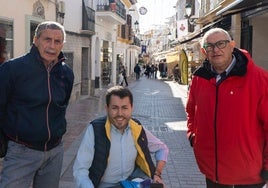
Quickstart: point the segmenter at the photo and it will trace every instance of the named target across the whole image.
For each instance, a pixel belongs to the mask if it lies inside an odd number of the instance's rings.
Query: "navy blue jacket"
[[[0,128],[2,129],[9,139],[22,144],[30,148],[42,151],[50,150],[59,144],[63,135],[66,131],[66,121],[65,116],[66,110],[70,97],[73,85],[74,77],[73,71],[63,62],[64,57],[62,52],[59,56],[59,60],[49,72],[44,65],[37,48],[33,45],[30,52],[25,55],[7,62],[0,67],[0,78],[1,82],[0,87]]]

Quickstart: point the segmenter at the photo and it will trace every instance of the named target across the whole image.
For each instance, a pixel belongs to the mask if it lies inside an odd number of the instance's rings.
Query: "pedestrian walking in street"
[[[118,76],[119,78],[118,84],[121,86],[123,86],[124,78],[122,74],[122,72],[120,72]]]
[[[201,43],[203,53],[206,55],[206,59],[200,68],[195,71],[193,77],[189,92],[186,108],[188,121],[187,123],[188,129],[187,135],[191,144],[193,147],[196,159],[201,172],[205,175],[206,179],[207,188],[262,188],[268,179],[268,109],[268,72],[254,64],[250,54],[246,51],[235,47],[235,43],[224,29],[215,28],[208,31],[204,36]]]
[[[155,64],[154,69],[154,79],[157,79],[158,66],[159,65]]]
[[[141,125],[141,123],[137,120],[132,118],[133,106],[133,96],[129,89],[121,86],[115,86],[107,90],[106,97],[106,108],[107,116],[98,118],[90,122],[80,146],[73,167],[73,173],[77,187],[86,187],[90,188],[99,187],[105,188],[120,187],[123,182],[139,177],[152,179],[155,183],[162,183],[161,174],[166,163],[168,155],[168,149],[166,145]],[[156,163],[156,167],[151,157],[150,153],[154,153]]]
[[[123,86],[124,80],[125,82],[125,86],[128,86],[127,75],[126,74],[126,70],[124,66],[122,66],[121,71],[122,77],[123,75],[123,80],[120,85]]]
[[[66,124],[65,113],[70,97],[73,85],[74,77],[73,71],[64,62],[64,58],[62,50],[66,35],[63,26],[58,23],[50,21],[46,21],[37,26],[30,52],[22,56],[6,62],[0,68],[0,78],[1,82],[0,89],[0,124],[1,130],[0,141],[1,157],[6,156],[2,162],[3,168],[1,173],[0,188],[28,188],[32,185],[33,188],[58,188],[62,166],[64,147],[63,149],[62,137],[66,130]]]
[[[151,77],[151,67],[148,63],[146,66],[146,69],[145,73],[148,79],[149,78]]]
[[[141,69],[138,63],[137,63],[134,68],[134,71],[136,76],[136,80],[139,80],[141,71]]]
[[[180,79],[181,81],[181,72],[179,66],[179,64],[176,64],[173,69],[173,75],[174,79],[173,77],[174,81],[175,81],[179,83],[181,83]]]

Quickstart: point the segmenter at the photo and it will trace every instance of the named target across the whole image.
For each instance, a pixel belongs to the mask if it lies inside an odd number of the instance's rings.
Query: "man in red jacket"
[[[201,43],[203,53],[207,56],[201,67],[194,72],[192,82],[190,88],[186,109],[188,121],[187,122],[188,130],[187,135],[192,146],[200,171],[205,175],[206,179],[207,188],[262,188],[268,179],[268,76],[268,72],[261,68],[255,65],[247,51],[235,48],[235,43],[230,36],[225,30],[218,28],[213,28],[205,34]]]

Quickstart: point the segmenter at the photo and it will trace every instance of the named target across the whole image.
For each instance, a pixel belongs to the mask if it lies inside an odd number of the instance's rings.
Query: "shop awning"
[[[155,61],[159,62],[165,60],[166,58],[166,54],[169,52],[166,51],[162,51],[164,52],[160,52],[153,54],[153,56],[155,60]]]
[[[268,6],[268,2],[263,0],[235,0],[235,1],[231,3],[225,7],[219,10],[216,14],[217,16],[222,15],[235,14],[247,11],[252,10],[263,7]]]
[[[178,63],[179,61],[179,52],[177,51],[175,52],[171,52],[166,54],[166,61],[167,63],[171,63],[175,62]]]

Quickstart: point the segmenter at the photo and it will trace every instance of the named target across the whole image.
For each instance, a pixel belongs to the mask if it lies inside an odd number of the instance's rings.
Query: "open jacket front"
[[[202,67],[199,68],[194,74],[186,108],[188,119],[188,134],[189,139],[194,133],[193,145],[195,156],[200,169],[209,179],[222,184],[250,184],[263,182],[261,175],[261,171],[267,172],[268,168],[268,148],[267,144],[268,138],[268,77],[265,71],[255,65],[247,52],[235,48],[233,54],[236,58],[236,63],[227,78],[221,84],[217,85],[215,77],[208,62],[204,62]]]

